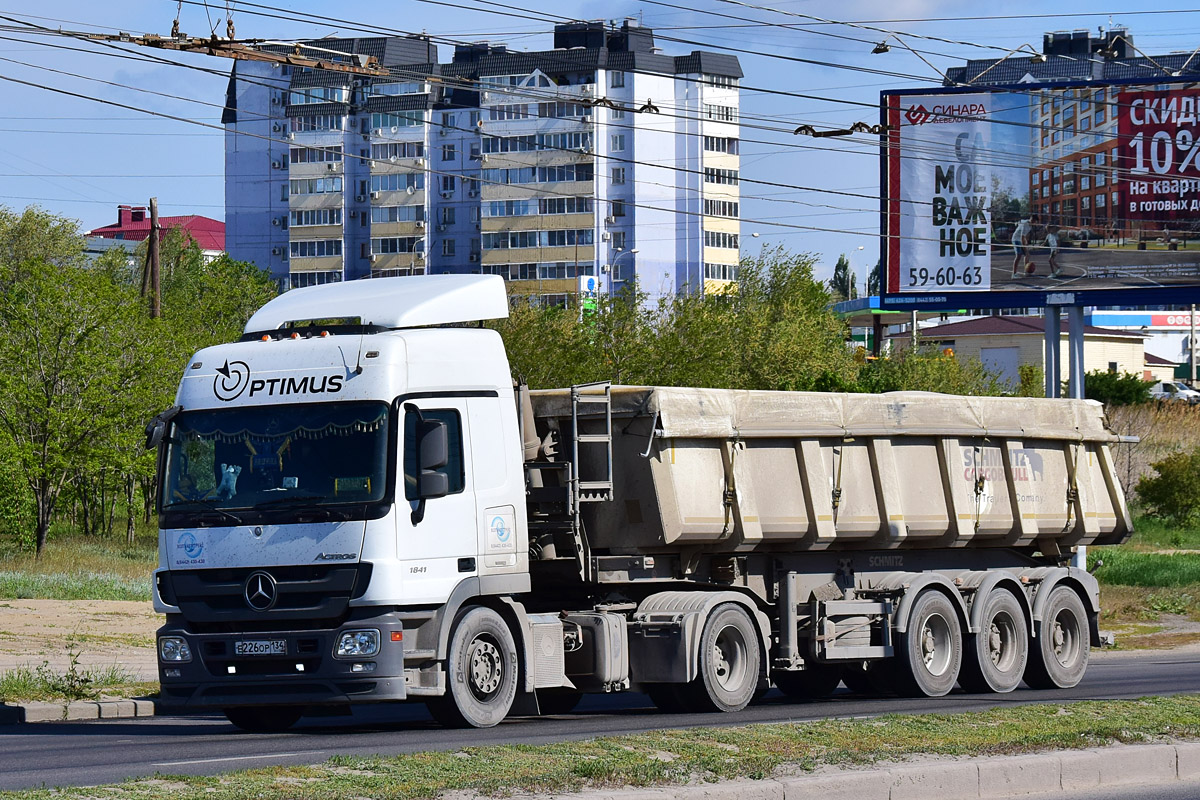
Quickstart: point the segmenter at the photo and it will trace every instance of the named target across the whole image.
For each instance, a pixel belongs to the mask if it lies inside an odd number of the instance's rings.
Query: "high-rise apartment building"
[[[617,29],[598,22],[556,25],[553,51],[513,52],[490,43],[457,47],[450,63],[438,63],[436,46],[423,37],[328,39],[305,43],[306,54],[346,61],[372,55],[392,76],[367,77],[239,60],[231,75],[225,116],[227,246],[231,255],[268,269],[286,288],[390,274],[473,273],[499,274],[510,282],[510,293],[556,304],[578,289],[580,276],[597,276],[599,291],[613,291],[634,278],[652,297],[680,291],[720,291],[736,278],[739,252],[739,63],[735,57],[698,51],[684,56],[666,56],[655,46],[653,31],[627,21]]]

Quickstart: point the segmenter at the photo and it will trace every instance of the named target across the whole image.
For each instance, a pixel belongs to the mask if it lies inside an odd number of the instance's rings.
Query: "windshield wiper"
[[[183,500],[168,504],[164,506],[164,511],[174,511],[181,510],[177,507],[192,504],[196,504],[202,506],[207,510],[215,513],[224,518],[231,520],[234,524],[239,525],[243,524],[242,518],[216,505],[214,501],[197,498],[193,499]]]
[[[285,496],[255,504],[255,510],[271,507],[288,507],[294,505],[304,505],[327,499],[320,495],[293,495],[291,496]]]

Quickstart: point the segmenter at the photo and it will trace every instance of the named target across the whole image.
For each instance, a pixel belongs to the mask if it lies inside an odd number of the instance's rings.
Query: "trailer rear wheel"
[[[1034,639],[1024,676],[1026,683],[1034,689],[1071,688],[1081,681],[1086,670],[1090,653],[1089,629],[1086,612],[1078,594],[1068,586],[1056,586],[1047,599],[1038,636]]]
[[[750,703],[758,686],[761,668],[760,648],[755,625],[749,614],[739,605],[728,603],[715,607],[707,621],[700,639],[699,662],[699,673],[686,692],[700,710],[730,712],[740,710]]]
[[[777,671],[772,673],[772,678],[777,688],[790,698],[805,699],[823,699],[829,697],[837,688],[842,680],[843,671],[840,666],[829,664],[814,664],[802,671]]]
[[[959,683],[966,691],[1006,693],[1015,689],[1022,679],[1028,658],[1029,642],[1028,629],[1024,611],[1014,595],[1006,589],[996,588],[978,602],[984,602],[980,631],[968,637]]]
[[[450,637],[446,695],[428,700],[427,705],[434,719],[449,727],[491,727],[502,721],[508,714],[516,695],[518,666],[515,642],[507,625],[497,612],[485,607],[475,607],[463,614],[456,623]]]
[[[963,652],[962,632],[957,611],[950,599],[939,591],[930,589],[918,596],[911,609],[906,632],[898,637],[896,679],[898,692],[903,695],[932,697],[946,695],[954,686],[960,671]]]
[[[281,732],[291,727],[303,716],[304,706],[254,706],[232,707],[223,709],[226,718],[239,729],[249,732],[262,733]]]

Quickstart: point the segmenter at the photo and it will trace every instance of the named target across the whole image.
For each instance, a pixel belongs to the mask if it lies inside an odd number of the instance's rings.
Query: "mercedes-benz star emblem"
[[[277,601],[278,589],[276,581],[269,573],[258,571],[250,575],[245,584],[244,595],[247,605],[257,611],[266,611],[272,608]]]

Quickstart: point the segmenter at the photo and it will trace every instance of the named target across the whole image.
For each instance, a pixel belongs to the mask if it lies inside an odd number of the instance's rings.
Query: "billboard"
[[[883,308],[976,308],[1037,306],[1046,304],[1103,305],[1186,304],[1200,302],[1200,83],[1036,84],[967,89],[884,92],[881,99],[884,127],[881,187],[883,283]]]

